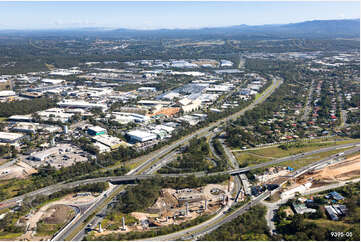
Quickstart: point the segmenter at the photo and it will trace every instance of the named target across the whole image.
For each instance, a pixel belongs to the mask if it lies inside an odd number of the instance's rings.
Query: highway
[[[75,187],[82,184],[86,184],[100,182],[104,182],[108,181],[113,182],[131,182],[137,180],[154,178],[155,177],[174,177],[194,175],[200,177],[200,176],[226,174],[235,175],[246,172],[251,170],[273,165],[287,161],[298,159],[307,156],[329,151],[336,150],[334,149],[350,148],[356,145],[356,148],[352,149],[355,153],[359,148],[359,143],[353,143],[333,146],[299,154],[278,159],[252,166],[220,172],[210,173],[200,172],[194,173],[172,174],[163,174],[151,175],[147,174],[143,175],[130,175],[107,177],[102,177],[83,180],[68,183],[64,183],[64,182],[46,187],[35,191],[6,200],[0,203],[8,203],[20,201],[27,197],[33,197],[40,194],[44,195],[48,195],[61,190],[67,188]]]
[[[197,135],[204,133],[209,133],[209,130],[226,121],[231,120],[243,114],[248,110],[252,109],[256,105],[261,102],[271,94],[282,82],[282,80],[277,80],[273,79],[273,83],[271,87],[264,92],[261,97],[256,100],[246,108],[228,117],[211,124],[207,127],[203,128],[184,138],[158,151],[139,166],[131,171],[126,176],[112,177],[103,177],[78,181],[70,183],[62,183],[50,186],[3,202],[19,201],[28,196],[32,196],[40,194],[49,194],[67,188],[89,183],[108,181],[115,182],[128,181],[132,181],[140,179],[148,179],[154,177],[154,175],[135,175],[140,172],[140,171],[159,159],[163,156],[169,157],[168,153],[173,151],[177,147],[184,144]],[[69,236],[72,232],[77,227],[88,217],[95,211],[97,207],[106,202],[107,197],[102,197],[95,203],[81,216],[75,221],[68,224],[69,227],[61,231],[55,236],[53,240],[63,240]],[[224,172],[219,172],[214,174],[223,174],[227,173],[234,175],[254,169],[284,161],[297,158],[297,155],[288,158],[284,158],[276,160],[256,166],[250,167]],[[165,174],[161,177],[176,176],[186,176],[191,174]],[[120,193],[116,191],[118,186],[115,186],[108,194],[114,195],[115,192]],[[194,174],[197,176],[202,176],[206,175],[204,172]],[[145,173],[153,173],[152,166],[151,169],[146,171]],[[79,238],[79,234],[74,237]],[[160,161],[164,161],[164,157],[163,159]]]
[[[164,148],[155,155],[147,160],[136,168],[127,173],[127,176],[120,178],[121,180],[110,178],[102,178],[108,181],[125,181],[131,177],[134,179],[146,179],[154,176],[147,175],[155,171],[164,165],[171,161],[172,157],[174,154],[174,149],[184,144],[197,135],[206,132],[207,136],[211,133],[210,131],[213,127],[218,126],[221,122],[243,115],[245,111],[250,109],[267,98],[283,81],[277,81],[273,78],[273,83],[271,87],[264,92],[260,98],[246,108],[226,118],[211,124],[207,127],[199,130],[183,139],[168,146]],[[105,199],[100,199],[95,205],[95,206],[80,217],[78,221],[69,224],[69,228],[61,231],[63,235],[57,235],[56,240],[63,240],[69,236],[84,220],[94,212],[95,208],[101,205],[105,202]],[[75,237],[77,239],[83,238],[85,233],[83,228]],[[238,179],[236,177],[235,182],[235,188],[240,187]],[[179,174],[172,174],[174,175],[165,174],[164,176],[182,176]],[[140,172],[146,175],[133,175],[134,174],[140,173]],[[158,160],[160,159],[156,164],[150,165],[154,162]],[[99,183],[99,178],[95,180]],[[199,175],[204,175],[204,173],[200,173]],[[143,171],[141,170],[147,169],[147,170]],[[159,158],[163,157],[163,159]]]
[[[358,146],[358,150],[360,144],[357,142],[354,143],[346,144],[329,147],[316,150],[298,154],[282,158],[277,159],[267,162],[256,165],[238,169],[236,169],[228,172],[232,175],[245,172],[254,169],[256,169],[264,167],[271,165],[273,165],[287,161],[292,160],[300,159],[301,158],[319,153],[331,151],[337,149],[347,148],[355,146]]]
[[[74,230],[84,222],[89,216],[93,214],[98,207],[100,205],[104,203],[105,203],[108,198],[108,197],[113,196],[122,192],[123,192],[123,190],[119,191],[119,186],[115,186],[110,189],[110,190],[106,191],[99,195],[98,200],[94,203],[82,214],[81,214],[74,219],[63,229],[58,232],[52,239],[52,241],[64,241],[68,236],[72,234]]]
[[[281,189],[281,185],[279,187],[271,192],[270,191],[266,191],[243,206],[237,209],[229,215],[222,213],[218,213],[217,216],[200,224],[184,230],[180,231],[167,235],[146,239],[149,240],[194,240],[199,237],[211,232],[215,230],[224,224],[229,222],[246,212],[249,209]],[[328,163],[332,160],[339,156],[333,155],[329,157],[317,162],[313,163],[298,170],[294,172],[292,176],[289,177],[289,179],[294,178],[309,170],[311,170]],[[344,155],[347,155],[359,150],[359,146],[350,150],[344,152]],[[331,189],[338,186],[336,185],[330,185],[326,189]],[[317,192],[316,188],[313,192]],[[287,183],[286,181],[281,184]],[[342,183],[345,184],[346,182]]]
[[[183,145],[191,139],[204,133],[208,133],[212,128],[217,127],[223,122],[225,122],[236,119],[238,117],[244,115],[245,112],[252,109],[257,105],[263,102],[267,98],[283,83],[282,79],[272,78],[272,85],[267,89],[263,92],[261,96],[248,106],[240,111],[233,114],[210,124],[208,126],[198,130],[191,134],[169,145],[151,153],[149,158],[136,168],[127,173],[127,175],[131,175],[143,169],[153,162],[170,152],[177,147]],[[109,168],[110,169],[114,169],[117,167]]]
[[[267,98],[283,83],[282,79],[278,79],[273,78],[271,87],[264,91],[260,97],[251,104],[245,108],[238,112],[218,121],[212,123],[207,127],[201,129],[177,141],[172,144],[162,148],[147,155],[151,157],[136,168],[127,173],[127,175],[132,175],[137,173],[148,166],[153,162],[170,152],[177,147],[184,144],[194,137],[200,134],[204,133],[208,134],[210,129],[220,125],[223,122],[234,119],[242,115],[247,111],[254,108],[257,105],[262,102]],[[106,178],[96,178],[94,179],[88,179],[80,181],[68,183],[64,186],[65,182],[61,182],[55,185],[50,186],[22,195],[0,202],[3,203],[7,203],[21,200],[27,197],[32,197],[41,194],[47,195],[65,188],[76,186],[80,184],[86,184],[88,183],[106,181]],[[105,168],[108,169],[114,169],[118,167],[113,167],[111,168]],[[135,180],[134,179],[129,180]]]

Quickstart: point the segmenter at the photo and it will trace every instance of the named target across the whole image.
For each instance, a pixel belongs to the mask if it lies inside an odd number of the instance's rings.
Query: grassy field
[[[3,121],[7,120],[7,117],[0,117],[0,122],[4,122]]]
[[[125,219],[125,224],[127,225],[132,224],[139,221],[137,219],[129,214],[117,213],[113,212],[105,218],[103,219],[101,223],[103,228],[111,230],[116,230],[122,227],[122,217],[126,218]]]
[[[255,150],[251,150],[238,152],[233,152],[240,165],[243,166],[258,164],[275,159],[302,153],[320,149],[330,147],[337,145],[347,144],[355,142],[359,142],[359,139],[349,139],[351,140],[337,141],[338,142],[331,141],[312,143],[314,142],[308,143],[301,143],[299,147],[291,147],[286,150],[282,149],[277,146],[264,148]]]
[[[316,219],[318,220],[304,219],[305,223],[311,223],[316,224],[320,227],[330,229],[333,231],[348,231],[346,230],[353,226],[342,221],[334,221],[326,219]]]
[[[278,164],[280,166],[289,166],[295,169],[296,170],[310,164],[326,158],[330,156],[344,151],[349,149],[351,148],[348,148],[344,149],[339,149],[326,152],[319,153],[311,156],[305,156],[304,158],[300,159],[283,162]],[[271,165],[264,168],[263,169],[267,168],[268,167],[274,166],[275,165]]]
[[[10,240],[14,239],[14,240],[18,237],[22,235],[22,233],[14,233],[0,232],[0,240]]]

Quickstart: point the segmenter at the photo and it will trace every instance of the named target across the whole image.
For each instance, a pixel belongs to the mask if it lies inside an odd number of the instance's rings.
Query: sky
[[[147,29],[170,28],[192,28],[209,27],[230,26],[244,24],[250,25],[279,24],[293,23],[311,20],[338,19],[351,19],[360,18],[360,1],[347,2],[343,1],[319,2],[310,1],[298,2],[275,2],[271,1],[261,2],[149,2],[31,2],[0,2],[0,29],[55,29],[70,28],[93,27]]]

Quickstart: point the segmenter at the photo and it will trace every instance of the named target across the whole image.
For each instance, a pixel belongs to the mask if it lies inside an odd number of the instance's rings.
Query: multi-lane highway
[[[230,221],[243,213],[252,206],[266,198],[270,194],[263,194],[255,199],[250,203],[239,209],[231,215],[227,216],[222,213],[230,208],[228,207],[224,208],[218,215],[207,221],[200,226],[196,226],[189,230],[183,230],[173,234],[155,238],[153,239],[158,240],[171,240],[185,236],[188,236],[188,233],[196,237],[212,231],[220,226],[225,223]],[[298,176],[311,169],[314,169],[318,167],[328,163],[331,159],[335,159],[339,156],[336,154],[317,162],[313,163],[298,170],[293,174],[293,178]],[[77,227],[91,214],[93,213],[96,207],[104,202],[105,199],[100,199],[93,208],[88,211],[77,221],[72,226],[67,229],[67,231],[59,240],[66,238]],[[353,144],[343,145],[321,149],[317,151],[313,151],[305,153],[299,155],[302,157],[309,154],[315,154],[326,151],[347,147],[358,144],[357,142]],[[344,152],[344,155],[352,154],[359,150],[359,145],[353,148]],[[84,230],[81,230],[75,237],[74,239],[79,238],[84,236]],[[278,159],[278,162],[283,162],[294,158],[294,156],[291,156],[287,158]],[[141,177],[145,178],[154,177],[151,175],[140,175],[134,177]],[[175,176],[181,174],[165,174],[164,176]],[[200,172],[198,175],[202,175]],[[192,233],[196,231],[198,233]],[[93,226],[95,226],[94,223],[93,221]],[[260,167],[256,166],[258,168]]]
[[[270,191],[266,191],[243,206],[237,209],[229,215],[221,212],[217,214],[217,216],[207,221],[200,224],[184,230],[174,233],[162,236],[151,238],[147,240],[193,240],[199,237],[211,232],[215,230],[224,224],[229,222],[246,212],[249,209],[265,199],[272,194],[273,194],[281,189],[281,186],[271,192]],[[324,165],[330,163],[330,161],[340,156],[336,155],[331,155],[331,156],[320,161],[313,163],[298,170],[294,172],[292,176],[289,177],[289,179],[293,179],[303,173],[316,168]],[[344,152],[344,156],[345,155],[351,154],[359,150],[359,146],[352,149]],[[328,190],[341,185],[331,185],[327,187]],[[347,183],[344,181],[343,185]],[[317,192],[315,189],[313,192]]]
[[[51,186],[5,201],[3,202],[12,202],[21,200],[27,196],[33,196],[41,194],[49,194],[66,188],[73,187],[83,184],[108,181],[115,182],[133,181],[140,179],[148,179],[154,177],[153,175],[147,175],[153,172],[167,162],[174,151],[177,147],[186,144],[189,140],[198,135],[198,136],[209,135],[209,131],[223,122],[235,119],[265,100],[283,81],[274,79],[273,80],[272,86],[265,91],[261,96],[246,108],[236,113],[216,122],[212,123],[207,127],[201,129],[149,155],[147,160],[124,176],[112,177],[103,177],[78,181],[69,183],[61,183]],[[61,230],[54,238],[54,240],[63,240],[69,236],[86,218],[93,214],[97,207],[106,203],[107,197],[105,196],[100,198],[81,216],[67,225],[66,229]],[[254,169],[298,158],[304,155],[295,155],[293,156],[275,160],[262,164],[250,167],[223,172],[218,172],[213,175],[226,173],[234,175]],[[191,174],[164,174],[163,177],[174,176],[186,176]],[[115,192],[118,193],[116,187],[109,191],[109,195],[113,196]],[[317,153],[317,150],[303,154],[306,155],[311,155]],[[336,147],[322,149],[319,152],[324,152],[335,148]],[[199,176],[208,175],[203,172],[192,174]],[[82,234],[77,234],[74,239],[82,237]],[[345,145],[344,147],[350,147],[350,145]],[[141,175],[136,175],[140,173],[144,173]]]
[[[81,225],[84,221],[98,209],[99,205],[103,204],[111,197],[124,191],[119,189],[121,187],[117,186],[113,186],[112,188],[107,191],[106,191],[99,195],[98,199],[83,213],[76,217],[66,226],[55,235],[52,239],[52,241],[63,241],[75,231],[77,227]]]
[[[202,128],[187,136],[182,138],[177,141],[150,154],[148,159],[144,161],[141,165],[127,173],[127,175],[131,175],[136,173],[148,166],[177,147],[183,145],[193,138],[197,136],[201,136],[202,134],[206,134],[212,129],[219,126],[223,122],[225,122],[236,119],[238,117],[244,115],[245,112],[252,109],[257,105],[261,103],[273,93],[275,89],[279,87],[283,82],[283,80],[279,78],[280,79],[272,78],[272,85],[262,93],[260,97],[258,98],[248,106],[240,111],[233,114],[210,124],[206,127]],[[113,167],[112,170],[117,167]]]
[[[82,184],[87,184],[91,183],[104,182],[108,181],[116,183],[117,182],[129,182],[137,180],[148,179],[155,177],[174,177],[194,175],[198,176],[226,174],[236,175],[242,173],[252,170],[268,166],[273,165],[287,161],[294,160],[307,156],[313,155],[324,152],[331,151],[337,149],[350,148],[355,146],[357,147],[351,150],[355,153],[359,148],[359,143],[352,143],[348,144],[345,144],[333,146],[299,154],[277,159],[267,162],[252,166],[221,172],[209,173],[201,172],[193,173],[173,174],[141,175],[130,175],[107,177],[102,177],[96,178],[77,181],[69,183],[61,183],[54,185],[49,186],[35,191],[3,201],[1,202],[4,204],[8,203],[15,202],[22,200],[26,197],[33,197],[40,194],[44,195],[48,195],[57,191],[67,188],[75,187]]]
[[[232,120],[244,114],[248,110],[253,109],[257,105],[262,102],[272,94],[276,88],[277,88],[283,83],[282,79],[273,78],[271,86],[267,90],[263,92],[261,96],[251,104],[242,110],[225,118],[218,121],[212,123],[207,127],[201,129],[169,145],[151,153],[146,156],[149,158],[140,165],[134,169],[130,171],[127,175],[133,175],[139,173],[143,169],[149,166],[153,162],[159,159],[173,150],[177,147],[183,145],[191,139],[196,136],[202,134],[207,134],[212,128],[219,126],[223,122],[227,121]],[[93,182],[104,181],[104,178],[99,178],[99,180],[89,179],[65,184],[65,182],[62,182],[55,185],[46,187],[15,198],[4,201],[2,203],[12,202],[21,200],[27,196],[31,197],[42,194],[46,195],[59,190],[69,187],[76,186],[83,183],[89,183]],[[114,169],[117,167],[107,168],[108,169]]]

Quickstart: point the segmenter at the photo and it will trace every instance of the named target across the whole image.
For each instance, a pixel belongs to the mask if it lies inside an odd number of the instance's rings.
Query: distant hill
[[[356,38],[360,37],[360,19],[354,19],[350,20],[318,20],[287,24],[279,25],[266,25],[256,26],[242,25],[226,27],[205,28],[197,29],[173,29],[145,30],[118,29],[110,32],[114,34],[117,33],[134,37],[141,36],[147,36],[151,35],[161,37],[189,37],[196,36],[201,37],[203,36],[220,38],[221,37],[246,38],[291,38],[295,37],[310,38]]]
[[[349,20],[316,20],[297,23],[274,25],[261,25],[259,26],[239,25],[227,27],[202,28],[198,29],[168,29],[146,30],[140,30],[120,28],[113,30],[97,28],[66,29],[58,30],[7,30],[0,31],[4,35],[19,35],[64,36],[84,36],[122,38],[150,38],[154,39],[161,38],[225,38],[248,39],[301,38],[360,38],[360,19],[351,19]]]

